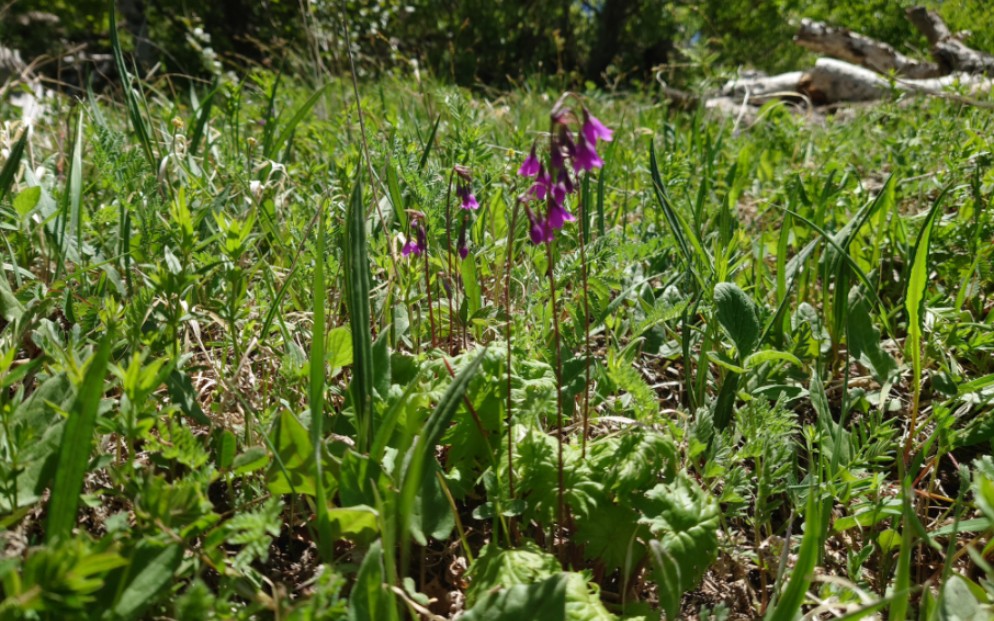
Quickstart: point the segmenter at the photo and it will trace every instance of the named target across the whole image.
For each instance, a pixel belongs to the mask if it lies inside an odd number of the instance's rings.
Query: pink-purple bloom
[[[576,181],[580,173],[603,167],[604,163],[596,149],[597,141],[611,141],[614,133],[584,107],[582,124],[573,110],[562,104],[568,98],[564,96],[555,106],[550,118],[551,126],[548,155],[545,161],[536,154],[536,145],[533,144],[528,155],[518,169],[518,176],[533,177],[534,181],[522,197],[523,201],[533,200],[545,202],[545,209],[534,211],[526,204],[530,239],[536,245],[552,241],[554,232],[577,218],[567,209],[566,198],[576,192]]]
[[[413,217],[411,227],[414,233],[414,238],[408,239],[402,248],[402,256],[407,257],[411,255],[418,256],[427,250],[427,233],[419,217]]]
[[[536,154],[536,145],[533,143],[529,154],[519,169],[517,174],[520,176],[529,177],[533,177],[539,174],[542,166]]]
[[[461,208],[468,210],[475,210],[479,208],[479,203],[467,184],[462,184],[462,183],[457,186],[457,194],[461,200]]]
[[[597,140],[602,140],[608,142],[612,141],[613,137],[613,131],[608,128],[585,108],[584,109],[584,121],[582,130],[583,135],[590,144],[596,144]]]
[[[583,137],[581,137],[576,147],[576,153],[573,159],[573,166],[575,171],[578,172],[582,170],[589,171],[595,168],[599,168],[603,166],[603,161],[596,151],[593,143],[588,141]]]

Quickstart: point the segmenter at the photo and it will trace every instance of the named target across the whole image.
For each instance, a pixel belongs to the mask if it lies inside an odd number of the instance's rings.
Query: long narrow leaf
[[[362,202],[361,162],[357,167],[352,195],[347,209],[344,254],[346,269],[346,289],[354,358],[351,391],[357,422],[357,447],[360,452],[367,452],[373,436],[372,421],[372,395],[374,383],[372,340],[370,329],[370,273],[366,233],[365,211]]]
[[[0,200],[1,202],[11,188],[27,142],[28,132],[25,128],[11,149],[8,157],[0,173]]]
[[[313,462],[315,486],[315,498],[319,554],[325,562],[331,562],[333,555],[333,537],[328,516],[328,506],[325,492],[322,465],[324,438],[325,337],[325,317],[326,287],[324,269],[326,259],[325,250],[325,220],[323,212],[318,218],[318,227],[313,284],[313,322],[310,358],[310,381],[309,392],[311,419],[311,442],[313,449]]]
[[[63,432],[58,458],[58,465],[49,503],[46,540],[51,541],[58,537],[68,537],[75,522],[79,499],[91,451],[92,438],[110,356],[112,335],[108,333],[101,341],[96,352],[90,360]]]
[[[414,535],[421,535],[414,522],[413,508],[416,496],[423,483],[422,476],[434,476],[425,466],[428,459],[432,458],[436,446],[452,420],[462,400],[469,383],[478,371],[486,354],[485,349],[465,366],[449,386],[438,403],[411,449],[405,470],[401,493],[399,517],[403,526],[415,531]],[[423,546],[425,541],[419,541]]]

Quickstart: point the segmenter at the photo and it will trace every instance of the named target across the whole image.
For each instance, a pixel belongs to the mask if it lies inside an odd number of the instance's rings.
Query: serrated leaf
[[[534,584],[519,584],[503,589],[488,592],[467,612],[460,618],[464,621],[520,621],[524,619],[541,619],[545,621],[566,621],[566,593],[569,574],[559,573]]]
[[[650,555],[656,574],[658,592],[661,605],[670,620],[677,617],[682,594],[697,585],[717,555],[718,505],[710,496],[682,473],[673,483],[658,485],[648,492],[639,506],[644,516],[640,521],[648,526],[655,538],[650,543]]]

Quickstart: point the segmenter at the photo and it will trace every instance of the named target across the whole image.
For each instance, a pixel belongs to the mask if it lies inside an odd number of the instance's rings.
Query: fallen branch
[[[920,79],[937,77],[943,74],[938,65],[930,62],[925,62],[910,58],[896,51],[892,46],[846,29],[833,27],[826,24],[805,18],[801,22],[800,29],[793,39],[797,44],[815,52],[840,59],[884,74],[892,72],[900,76],[912,79]]]
[[[955,93],[948,93],[948,89],[955,87],[973,94],[989,91],[994,87],[994,80],[983,76],[962,73],[935,78],[916,80],[901,79],[892,81],[865,68],[835,59],[821,58],[816,63],[815,67],[804,75],[799,88],[809,95],[812,101],[817,104],[844,102],[870,101],[886,97],[895,91],[913,92],[946,97],[973,104],[980,104]]]
[[[800,71],[796,71],[772,76],[744,77],[731,80],[722,88],[721,95],[739,101],[745,99],[751,104],[759,105],[773,99],[782,97],[786,94],[793,93],[800,99],[799,85],[804,73]]]
[[[956,71],[994,76],[994,56],[970,48],[954,36],[938,14],[918,5],[907,10],[907,17],[912,23],[928,40],[932,47],[931,53],[944,73]]]

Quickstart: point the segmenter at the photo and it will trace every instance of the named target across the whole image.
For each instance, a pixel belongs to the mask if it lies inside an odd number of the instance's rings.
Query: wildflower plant
[[[556,526],[561,529],[566,522],[563,447],[563,409],[562,398],[563,370],[560,333],[557,307],[552,243],[556,232],[578,218],[568,209],[567,198],[576,193],[579,183],[579,175],[603,167],[604,163],[596,149],[598,141],[612,141],[614,132],[592,115],[576,94],[567,92],[561,96],[551,110],[548,152],[541,158],[536,141],[518,170],[518,175],[532,180],[530,186],[519,200],[524,206],[529,222],[529,238],[534,245],[546,245],[556,360],[556,423],[558,442],[558,500]],[[585,250],[581,241],[587,358],[589,362],[589,305],[586,296],[586,267]],[[583,445],[585,454],[588,420],[585,397],[583,420]],[[585,390],[589,383],[589,367],[588,363]],[[573,102],[579,105],[579,112],[572,106]]]

